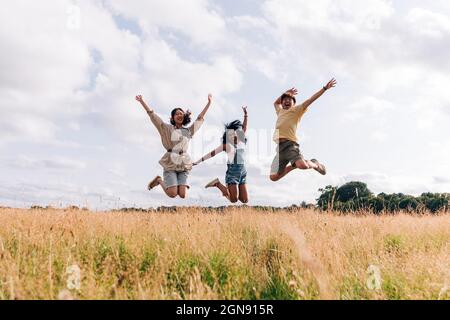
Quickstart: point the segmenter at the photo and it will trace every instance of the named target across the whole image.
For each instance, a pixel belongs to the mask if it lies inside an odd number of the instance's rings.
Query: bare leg
[[[173,186],[175,187],[163,188],[163,189],[167,195],[168,196],[171,198],[175,198],[177,196],[177,192],[178,190],[177,186]]]
[[[275,182],[276,181],[280,180],[282,178],[290,172],[295,169],[297,168],[290,165],[289,165],[280,173],[272,174],[270,175],[270,179]]]
[[[309,160],[301,159],[295,162],[296,167],[303,170],[314,169],[318,169],[319,167],[317,164]]]
[[[245,204],[248,203],[248,193],[247,191],[246,184],[241,184],[243,185],[239,185],[239,200],[243,203]]]
[[[298,169],[304,170],[313,169],[317,170],[319,167],[319,165],[309,160],[301,159],[300,159],[295,162],[295,167],[290,165],[289,165],[280,173],[270,175],[270,179],[273,181],[277,181],[284,177],[286,175],[293,170]]]
[[[160,178],[157,180],[157,184],[160,185],[163,190],[166,194],[168,196],[171,198],[175,198],[177,196],[178,192],[178,187],[176,186],[167,188],[162,178]]]
[[[184,199],[186,198],[187,188],[188,190],[187,186],[178,186],[178,194],[180,198]]]
[[[232,203],[236,203],[238,200],[238,186],[236,185],[228,185],[228,190],[230,195],[230,199],[229,199]]]
[[[220,191],[221,191],[223,196],[227,198],[229,201],[230,199],[230,195],[227,187],[220,183],[220,182],[215,185]]]

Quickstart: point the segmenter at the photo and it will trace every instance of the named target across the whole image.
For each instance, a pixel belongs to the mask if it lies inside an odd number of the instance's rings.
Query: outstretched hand
[[[327,90],[332,88],[336,86],[337,82],[336,79],[332,78],[325,86],[325,87]]]
[[[287,94],[293,95],[294,96],[298,94],[298,90],[294,87],[290,89],[285,92]]]
[[[139,102],[142,103],[143,102],[143,98],[142,95],[138,95],[134,98]]]
[[[242,108],[245,116],[246,115],[248,114],[247,107],[248,106],[243,106]]]
[[[213,99],[212,94],[208,94],[208,102],[211,103],[212,101],[212,97]]]

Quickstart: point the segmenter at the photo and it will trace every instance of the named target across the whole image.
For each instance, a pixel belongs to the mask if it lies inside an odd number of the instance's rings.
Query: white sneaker
[[[220,183],[219,179],[217,178],[215,178],[215,179],[206,185],[205,188],[210,188],[214,187],[219,183]]]

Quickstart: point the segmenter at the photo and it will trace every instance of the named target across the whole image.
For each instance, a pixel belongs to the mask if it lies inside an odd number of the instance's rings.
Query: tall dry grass
[[[98,213],[70,210],[32,210],[0,209],[0,299],[276,299],[449,299],[448,286],[450,282],[450,220],[448,215],[415,217],[406,215],[388,216],[342,216],[318,213],[311,210],[301,210],[293,212],[264,213],[248,208],[230,208],[221,213],[209,213],[199,208],[180,209],[175,213],[102,212]],[[81,276],[79,285],[73,285],[73,275],[67,273],[69,266],[79,266]],[[379,269],[380,277],[370,286],[368,271],[369,265]]]

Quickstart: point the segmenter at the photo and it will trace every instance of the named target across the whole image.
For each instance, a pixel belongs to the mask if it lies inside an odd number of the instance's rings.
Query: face
[[[182,125],[184,121],[185,113],[182,111],[181,110],[177,110],[173,118],[174,122],[178,125]]]
[[[294,100],[290,97],[284,97],[282,103],[282,105],[284,109],[288,109],[294,106]]]
[[[236,138],[237,136],[236,137],[236,132],[233,130],[227,130],[227,142],[230,143],[235,143]]]
[[[227,139],[228,143],[231,143],[236,144],[240,142],[244,142],[245,140],[245,134],[242,129],[237,129],[239,130],[228,130],[227,135]]]

